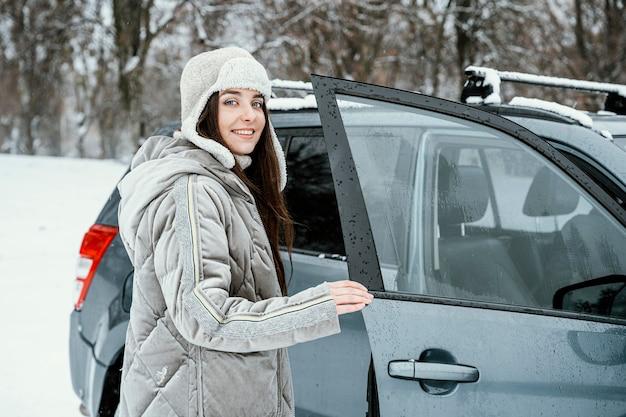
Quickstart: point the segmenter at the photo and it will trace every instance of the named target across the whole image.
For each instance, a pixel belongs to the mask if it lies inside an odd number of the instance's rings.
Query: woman
[[[247,52],[238,48],[225,48],[197,55],[186,64],[181,77],[181,130],[172,137],[149,137],[133,159],[130,171],[120,183],[119,233],[135,268],[132,305],[124,355],[119,413],[122,417],[155,416],[294,416],[294,406],[290,371],[286,347],[340,332],[338,315],[360,310],[373,299],[362,285],[349,281],[327,282],[289,297],[286,293],[285,274],[279,255],[280,230],[289,247],[293,229],[281,192],[287,183],[284,155],[268,118],[266,104],[272,91],[265,69]]]

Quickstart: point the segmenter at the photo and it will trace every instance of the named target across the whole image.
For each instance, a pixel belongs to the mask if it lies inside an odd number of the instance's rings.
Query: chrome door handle
[[[415,379],[415,369],[414,364],[415,360],[411,359],[409,360],[396,360],[389,362],[388,367],[388,374],[392,377],[403,379]]]
[[[388,365],[388,372],[391,377],[403,379],[420,380],[433,380],[462,382],[477,382],[479,375],[478,369],[470,366],[452,364],[421,362],[412,359],[406,360],[391,361]]]
[[[444,381],[469,382],[477,382],[479,374],[478,369],[470,366],[450,364],[418,362],[415,362],[415,379],[443,380]]]

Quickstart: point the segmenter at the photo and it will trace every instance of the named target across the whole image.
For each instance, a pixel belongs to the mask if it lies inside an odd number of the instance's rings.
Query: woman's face
[[[219,93],[218,120],[218,125],[220,134],[227,146],[233,154],[242,155],[246,155],[252,152],[259,140],[266,123],[265,115],[263,109],[264,98],[260,93],[254,90],[244,89],[228,89]]]

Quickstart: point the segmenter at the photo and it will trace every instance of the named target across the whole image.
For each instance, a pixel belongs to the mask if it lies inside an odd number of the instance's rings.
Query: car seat
[[[485,215],[489,200],[489,190],[486,176],[483,168],[474,166],[462,166],[449,162],[445,155],[441,154],[438,158],[437,181],[437,212],[439,235],[437,240],[439,263],[439,270],[437,282],[437,292],[451,297],[523,305],[533,305],[528,290],[508,252],[505,244],[492,233],[472,235],[465,232],[465,224],[479,220]]]

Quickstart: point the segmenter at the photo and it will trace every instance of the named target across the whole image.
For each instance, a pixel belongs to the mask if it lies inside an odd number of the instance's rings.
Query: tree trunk
[[[471,8],[473,5],[473,0],[457,0],[455,19],[457,58],[457,66],[459,77],[460,87],[459,91],[462,91],[464,80],[463,76],[465,67],[468,65],[472,52],[472,38],[468,26],[470,22],[471,14]]]
[[[584,21],[582,7],[582,0],[575,0],[575,11],[576,21],[574,30],[576,42],[578,53],[581,59],[581,64],[583,68],[584,72],[583,76],[588,78],[590,70],[590,66],[588,60],[588,53],[585,39],[586,35],[584,27]]]
[[[432,72],[431,76],[433,85],[432,95],[438,96],[439,92],[439,73],[442,62],[442,54],[445,47],[446,40],[445,37],[445,27],[452,4],[454,0],[449,0],[437,29],[437,34],[435,48],[435,58],[432,64]],[[461,74],[461,79],[463,83],[463,78]],[[461,69],[463,72],[464,68]]]

